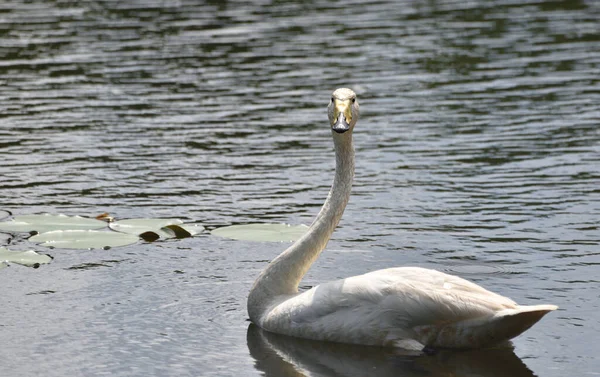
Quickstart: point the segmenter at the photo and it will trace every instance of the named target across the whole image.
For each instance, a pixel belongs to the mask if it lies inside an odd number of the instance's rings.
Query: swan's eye
[[[334,97],[332,97],[331,100],[332,103],[336,102],[335,101]]]
[[[357,98],[352,98],[352,103],[355,103],[356,99]]]

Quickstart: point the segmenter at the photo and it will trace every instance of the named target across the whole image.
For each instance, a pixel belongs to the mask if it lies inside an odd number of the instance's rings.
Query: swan
[[[354,153],[352,133],[359,117],[359,105],[355,94],[351,89],[340,88],[333,92],[327,109],[335,150],[336,168],[332,187],[320,211],[305,234],[277,257],[261,272],[249,292],[247,307],[250,320],[265,331],[314,340],[354,344],[429,350],[440,348],[481,348],[503,343],[527,330],[549,312],[558,308],[554,305],[521,306],[508,298],[492,292],[464,279],[435,270],[416,267],[389,268],[322,284],[298,293],[298,284],[325,247],[339,222],[349,199],[354,173]]]

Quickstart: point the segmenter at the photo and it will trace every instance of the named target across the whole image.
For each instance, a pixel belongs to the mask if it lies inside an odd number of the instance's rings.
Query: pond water
[[[525,304],[553,303],[561,307],[513,342],[514,349],[440,353],[434,356],[408,355],[389,350],[322,344],[272,336],[248,326],[245,298],[255,276],[287,245],[228,240],[205,233],[188,239],[139,244],[107,250],[47,250],[20,237],[0,237],[3,245],[49,252],[55,260],[35,270],[14,265],[0,271],[0,325],[2,370],[13,376],[179,375],[184,376],[436,376],[440,375],[515,376],[590,376],[599,374],[600,304],[600,3],[593,1],[253,1],[14,1],[0,4],[0,208],[16,215],[44,212],[91,216],[106,212],[117,218],[167,217],[202,223],[208,229],[224,225],[263,222],[310,224],[327,194],[335,166],[325,110],[331,91],[344,85],[358,92],[362,116],[354,132],[357,163],[354,194],[328,248],[303,281],[305,286],[391,266],[416,265],[454,273]]]

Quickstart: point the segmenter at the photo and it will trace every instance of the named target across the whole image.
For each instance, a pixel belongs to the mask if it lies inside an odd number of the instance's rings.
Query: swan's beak
[[[352,119],[351,105],[349,100],[342,101],[342,100],[335,99],[334,108],[334,118],[335,120],[332,126],[332,130],[338,133],[344,133],[350,129],[350,123]]]
[[[332,127],[332,130],[338,133],[343,133],[349,130],[350,126],[345,117],[344,114],[340,113]]]

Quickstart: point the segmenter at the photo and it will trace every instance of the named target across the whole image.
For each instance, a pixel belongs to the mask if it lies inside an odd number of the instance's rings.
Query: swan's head
[[[359,105],[355,93],[350,89],[344,88],[340,88],[335,90],[332,94],[328,109],[328,114],[330,123],[332,130],[338,133],[344,133],[353,129],[359,117]]]

